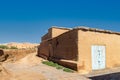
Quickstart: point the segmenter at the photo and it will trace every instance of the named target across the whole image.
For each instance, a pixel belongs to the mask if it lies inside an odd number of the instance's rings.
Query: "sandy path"
[[[46,80],[88,80],[83,76],[81,76],[76,73],[70,73],[64,72],[60,70],[58,70],[52,67],[50,67],[41,63],[42,59],[36,56],[36,53],[32,53],[34,54],[30,54],[22,59],[14,63],[4,63],[3,66],[6,70],[7,71],[9,72],[9,76],[7,76],[12,78],[10,79],[5,79],[8,80],[45,80],[46,77]],[[3,80],[5,80],[4,78]]]

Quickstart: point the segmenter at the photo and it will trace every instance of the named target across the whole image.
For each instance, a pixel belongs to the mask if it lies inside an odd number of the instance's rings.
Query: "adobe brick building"
[[[58,63],[62,65],[73,69],[76,70],[81,73],[87,73],[98,70],[111,69],[111,68],[120,67],[120,33],[118,32],[112,32],[112,31],[96,29],[92,28],[80,27],[71,29],[65,28],[64,28],[53,27],[49,29],[47,34],[42,37],[42,41],[39,47],[38,51],[38,55],[49,60],[51,60]]]

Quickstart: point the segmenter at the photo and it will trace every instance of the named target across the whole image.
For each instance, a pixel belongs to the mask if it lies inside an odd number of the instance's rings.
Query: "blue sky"
[[[51,27],[52,26],[73,27],[78,26],[86,26],[96,28],[106,29],[120,32],[120,0],[1,0],[0,3],[0,43],[13,42],[28,42],[39,43],[40,41],[41,36],[47,32],[47,29]]]

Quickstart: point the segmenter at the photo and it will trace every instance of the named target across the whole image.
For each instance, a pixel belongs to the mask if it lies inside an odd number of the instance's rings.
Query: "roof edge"
[[[79,26],[72,29],[78,30],[87,31],[99,32],[104,33],[115,34],[120,35],[120,32],[116,32],[114,31],[101,29],[93,28],[83,26]]]
[[[52,26],[51,28],[63,29],[68,30],[72,30],[72,28],[61,27],[57,26]]]

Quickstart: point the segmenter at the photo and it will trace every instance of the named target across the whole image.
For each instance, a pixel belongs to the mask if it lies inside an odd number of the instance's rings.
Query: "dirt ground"
[[[62,70],[58,70],[53,67],[48,66],[41,63],[42,60],[43,62],[43,59],[36,56],[37,53],[33,53],[29,54],[25,57],[24,57],[21,59],[17,61],[13,62],[7,62],[1,63],[1,67],[0,67],[2,71],[0,73],[0,80],[89,80],[83,76],[78,75],[80,74],[75,73],[71,73],[63,72]]]
[[[42,74],[34,72],[28,68],[31,67],[35,65],[42,60],[39,58],[39,59],[36,57],[31,57],[36,55],[34,54],[29,54],[28,56],[24,57],[24,58],[17,61],[13,63],[14,62],[9,62],[7,61],[3,63],[2,62],[0,67],[2,71],[0,73],[0,80],[46,80],[44,76]],[[38,59],[33,59],[36,58]]]

